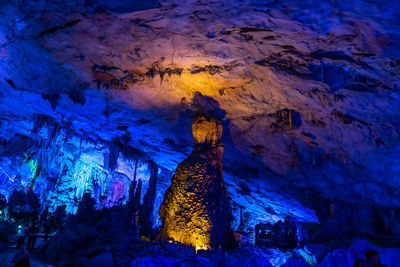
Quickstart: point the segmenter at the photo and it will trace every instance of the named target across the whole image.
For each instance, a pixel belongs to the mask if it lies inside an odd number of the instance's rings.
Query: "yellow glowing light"
[[[206,245],[196,245],[195,249],[196,253],[197,253],[198,250],[208,250],[210,247]]]
[[[172,81],[176,88],[183,88],[189,91],[194,92],[198,91],[204,95],[214,97],[218,95],[220,90],[223,89],[239,87],[244,83],[244,79],[235,77],[224,77],[220,75],[211,75],[207,73],[203,73],[193,74],[187,72],[183,72],[181,76],[169,78]]]

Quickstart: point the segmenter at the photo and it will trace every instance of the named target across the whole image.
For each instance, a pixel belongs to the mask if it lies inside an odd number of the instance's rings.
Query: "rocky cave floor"
[[[65,223],[51,231],[49,239],[45,242],[43,229],[40,229],[35,247],[30,253],[31,267],[42,266],[132,266],[221,266],[225,267],[254,266],[324,266],[328,267],[339,266],[352,266],[354,261],[364,258],[365,251],[372,249],[376,250],[380,255],[382,262],[388,266],[399,266],[400,258],[400,248],[385,248],[373,240],[350,239],[334,240],[322,243],[311,243],[295,249],[261,248],[250,245],[242,245],[230,250],[217,249],[196,251],[193,247],[157,240],[150,241],[147,237],[138,237],[135,227],[126,222],[126,207],[116,207],[98,210],[93,213],[87,210],[76,215],[70,215],[65,218]],[[12,266],[16,243],[16,228],[22,222],[0,221],[0,259],[3,267]],[[157,229],[153,234],[152,240],[157,234]]]

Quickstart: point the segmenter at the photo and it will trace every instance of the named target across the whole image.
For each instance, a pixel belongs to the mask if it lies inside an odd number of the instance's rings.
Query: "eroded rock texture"
[[[67,213],[76,211],[75,195],[78,201],[87,189],[103,207],[124,203],[135,170],[143,185],[138,197],[141,202],[149,188],[151,169],[148,163],[152,160],[159,168],[153,214],[157,227],[161,223],[156,215],[169,180],[162,172],[172,170],[191,153],[192,136],[188,130],[195,111],[218,107],[224,114],[224,182],[232,201],[232,230],[241,230],[253,240],[253,226],[260,222],[275,223],[289,215],[305,222],[321,222],[305,192],[311,191],[332,202],[345,201],[348,207],[367,204],[379,210],[400,208],[400,122],[398,115],[400,108],[400,34],[400,1],[329,1],[189,0],[185,1],[163,0],[151,9],[134,12],[140,5],[129,1],[61,1],[0,1],[0,193],[8,197],[14,189],[32,187],[50,207],[67,203]],[[363,228],[356,222],[352,227]]]
[[[227,197],[227,192],[224,186],[222,176],[222,161],[223,145],[220,139],[222,132],[222,123],[217,119],[209,115],[197,115],[194,120],[192,128],[195,145],[193,152],[189,156],[189,157],[179,164],[174,175],[171,180],[171,185],[166,192],[164,199],[159,211],[162,223],[161,235],[163,238],[170,239],[199,248],[215,247],[220,245],[224,246],[228,246],[232,239],[232,234],[230,228],[231,215]]]

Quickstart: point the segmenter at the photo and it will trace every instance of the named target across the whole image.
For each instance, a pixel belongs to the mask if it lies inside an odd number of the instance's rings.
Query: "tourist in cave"
[[[359,259],[355,261],[353,265],[353,267],[365,267],[365,261],[363,259]]]
[[[365,253],[366,262],[365,266],[368,267],[387,267],[387,265],[382,264],[381,261],[379,254],[376,250],[367,250]]]
[[[37,194],[34,193],[33,190],[29,189],[26,196],[28,205],[29,205],[29,209],[28,212],[30,221],[32,224],[36,224],[38,219],[38,215],[40,208],[40,202],[38,197]]]
[[[6,212],[7,200],[5,196],[1,194],[0,195],[0,217],[3,217],[5,221],[6,219]]]
[[[30,256],[28,251],[25,246],[26,245],[22,245],[21,248],[20,248],[15,252],[13,260],[14,264],[14,267],[30,267]]]
[[[53,215],[54,215],[54,228],[59,229],[63,229],[63,226],[65,222],[67,216],[66,211],[66,205],[59,205],[61,206],[57,206],[57,207]]]
[[[30,213],[31,215],[31,207],[28,201],[25,201],[25,202],[22,207],[22,216],[23,220],[25,223],[29,223],[31,218]]]
[[[13,219],[15,218],[16,208],[17,201],[18,195],[18,193],[16,189],[14,189],[12,193],[9,197],[8,206],[9,216],[12,220]]]
[[[43,226],[48,217],[49,213],[47,206],[40,214],[39,219],[40,222]]]
[[[25,241],[27,232],[28,226],[26,223],[24,226],[20,225],[19,227],[18,225],[17,236],[17,244],[16,249],[18,249],[22,247]]]
[[[50,232],[53,227],[54,217],[55,216],[51,215],[44,221],[43,225],[44,233],[44,239],[46,242],[49,237],[50,233]]]
[[[32,249],[33,251],[36,241],[38,232],[38,228],[37,228],[36,224],[33,224],[28,228],[27,233],[28,237],[27,244],[27,249],[31,251]]]

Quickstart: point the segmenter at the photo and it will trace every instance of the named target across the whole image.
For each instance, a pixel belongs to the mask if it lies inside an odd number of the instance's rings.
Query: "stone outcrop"
[[[206,249],[210,247],[222,246],[226,247],[231,244],[232,236],[230,225],[231,216],[227,196],[227,192],[223,184],[222,171],[222,161],[223,145],[220,140],[222,133],[222,125],[220,121],[211,115],[197,115],[194,120],[192,128],[195,146],[193,151],[188,158],[179,164],[174,175],[171,180],[171,185],[167,190],[165,194],[164,199],[159,211],[162,223],[161,232],[161,237],[166,239],[175,241],[196,247],[196,249]]]

